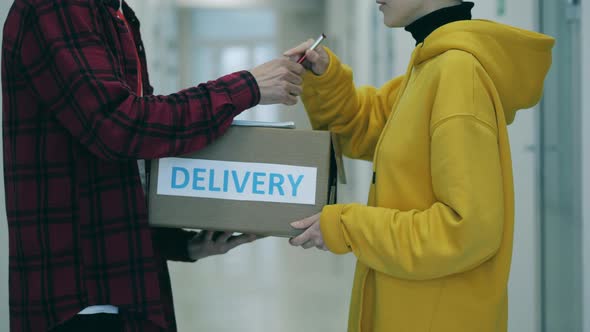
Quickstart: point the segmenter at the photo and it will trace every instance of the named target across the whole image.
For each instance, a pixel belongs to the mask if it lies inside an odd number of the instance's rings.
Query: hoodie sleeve
[[[437,200],[428,209],[408,211],[354,204],[329,206],[324,209],[321,218],[321,229],[328,248],[333,252],[342,254],[352,251],[360,261],[376,270],[400,279],[415,280],[433,279],[468,271],[493,257],[501,245],[504,219],[504,202],[502,170],[496,128],[483,120],[481,116],[495,113],[494,103],[488,92],[488,81],[477,77],[476,71],[462,69],[441,79],[448,83],[439,86],[433,108],[433,115],[446,114],[431,125],[431,169],[433,190]],[[457,86],[466,87],[458,91]]]
[[[330,58],[330,64],[327,70],[321,77],[308,72],[304,77],[302,100],[310,119],[313,128],[317,130],[329,130],[339,135],[340,141],[344,154],[352,158],[371,160],[378,140],[389,116],[403,80],[403,77],[399,77],[389,82],[379,89],[367,86],[359,88],[354,87],[352,70],[347,66],[343,65],[340,61],[330,50],[326,48]]]

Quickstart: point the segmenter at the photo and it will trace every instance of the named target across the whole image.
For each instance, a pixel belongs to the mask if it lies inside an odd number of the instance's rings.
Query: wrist
[[[190,243],[192,242],[189,240],[186,245],[188,257],[191,262],[195,262],[203,258],[202,255],[200,247]]]

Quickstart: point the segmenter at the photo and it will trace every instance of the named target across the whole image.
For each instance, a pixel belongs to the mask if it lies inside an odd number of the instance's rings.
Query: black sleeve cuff
[[[194,262],[197,260],[190,259],[188,251],[188,243],[198,232],[188,231],[182,229],[166,228],[153,228],[152,235],[155,250],[166,260],[184,262]]]

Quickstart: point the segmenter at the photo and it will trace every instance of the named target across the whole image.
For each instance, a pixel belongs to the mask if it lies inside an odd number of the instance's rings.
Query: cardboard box
[[[290,223],[319,213],[326,204],[332,204],[336,202],[338,172],[343,183],[345,180],[341,157],[336,139],[329,132],[244,126],[232,126],[226,134],[208,147],[196,153],[179,158],[167,158],[152,162],[149,195],[149,220],[153,226],[216,230],[284,237],[296,236],[301,232],[293,229]]]

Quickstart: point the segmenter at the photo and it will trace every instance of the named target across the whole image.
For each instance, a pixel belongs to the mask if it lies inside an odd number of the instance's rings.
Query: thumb
[[[293,56],[299,55],[303,55],[306,51],[313,43],[314,42],[311,38],[309,40],[301,44],[296,47],[289,50],[285,52],[284,53],[283,55],[288,57]]]
[[[296,56],[296,55],[301,53],[302,52],[297,52],[297,48],[294,48],[284,52],[283,55],[287,57],[292,57]]]
[[[302,220],[291,223],[291,226],[297,229],[306,229],[313,225],[318,219],[319,214],[314,216],[310,217]]]
[[[286,51],[283,55],[283,57],[288,59],[289,61],[293,62],[297,62],[299,60],[300,56],[301,55],[288,55]]]

